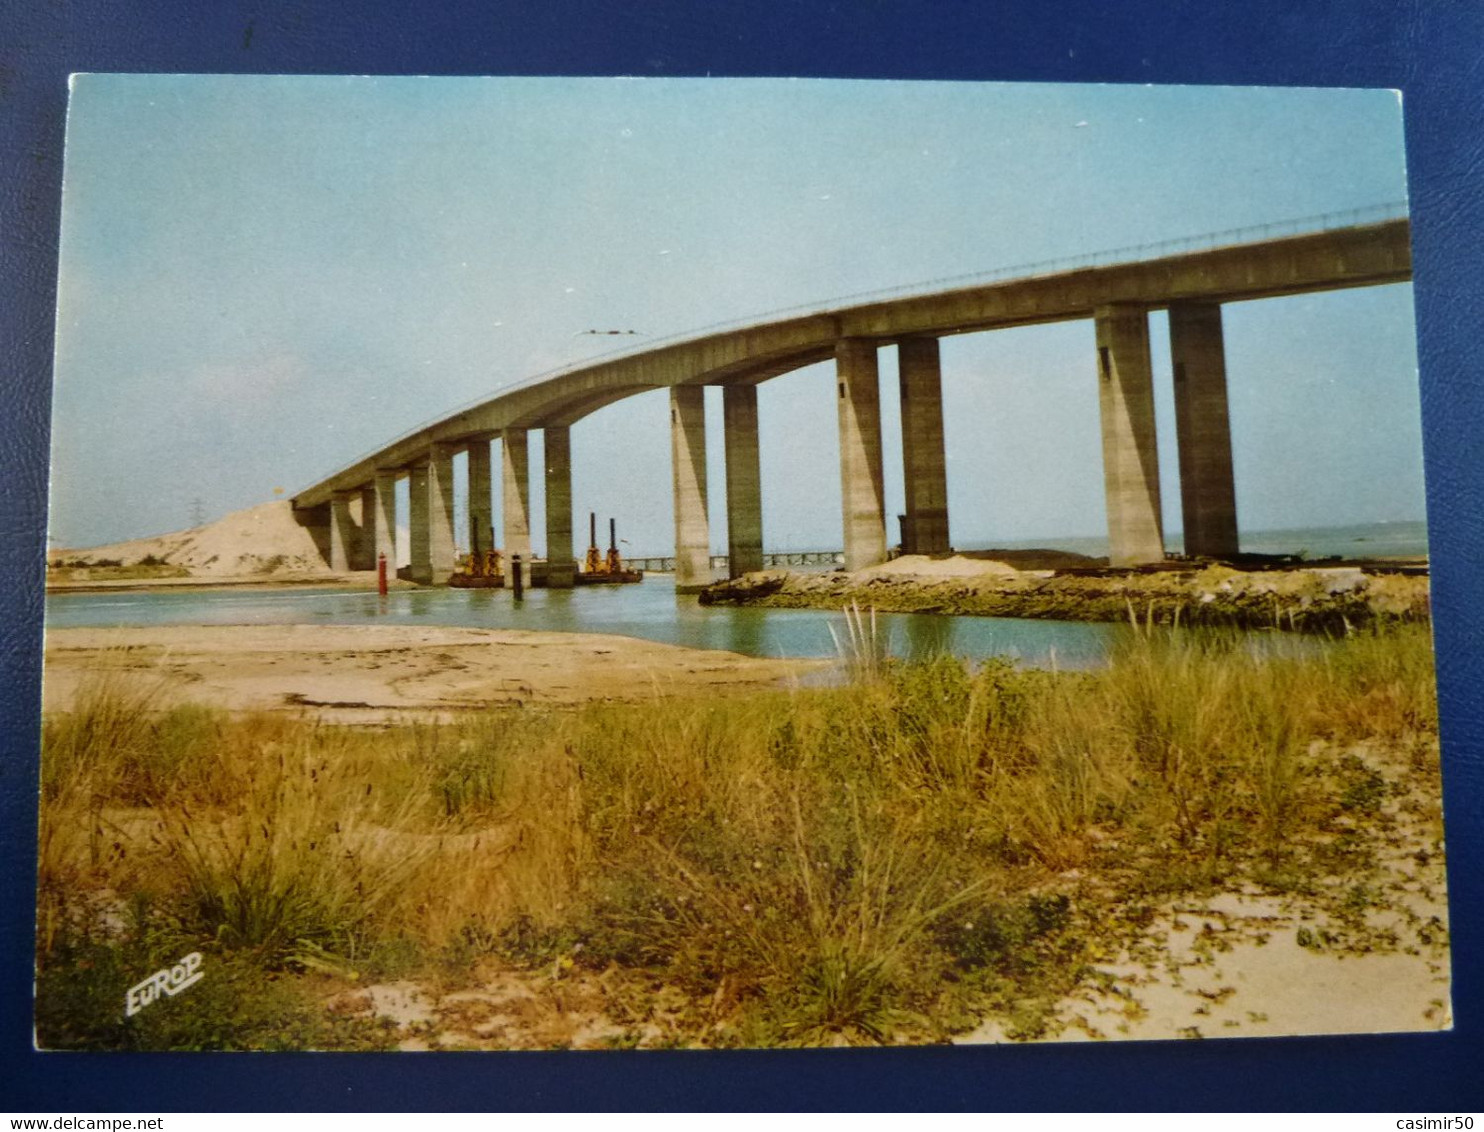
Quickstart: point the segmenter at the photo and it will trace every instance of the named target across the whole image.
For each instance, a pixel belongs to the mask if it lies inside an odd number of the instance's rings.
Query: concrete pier
[[[924,554],[946,553],[950,549],[939,341],[935,338],[909,338],[899,341],[898,350],[906,521],[902,536],[902,552]]]
[[[411,563],[410,572],[412,580],[424,584],[444,584],[454,571],[453,504],[453,446],[434,444],[426,460],[411,467],[409,479]]]
[[[411,579],[422,584],[444,584],[455,570],[453,486],[453,445],[433,444],[426,462],[413,466],[410,477]]]
[[[467,452],[468,509],[470,551],[477,550],[482,553],[491,549],[494,541],[491,454],[489,438],[481,438],[471,442]]]
[[[836,344],[837,394],[845,564],[846,570],[856,570],[886,561],[886,544],[877,351],[875,342],[867,339],[842,339]]]
[[[570,429],[566,426],[549,426],[544,429],[545,467],[545,494],[548,588],[570,588],[574,585],[575,565],[573,553],[570,446]]]
[[[362,485],[356,492],[360,522],[358,529],[356,552],[350,558],[351,569],[360,571],[373,570],[375,566],[375,535],[374,531],[376,498],[374,482]]]
[[[431,578],[429,512],[429,467],[426,459],[409,467],[409,542],[410,548],[409,575],[413,581],[427,583]]]
[[[707,485],[704,386],[674,386],[670,391],[672,470],[675,536],[675,580],[678,593],[699,588],[710,582],[710,539],[707,506]]]
[[[763,568],[763,545],[760,460],[758,425],[758,389],[751,385],[728,385],[723,393],[729,576],[734,578]]]
[[[527,436],[525,429],[504,429],[501,434],[502,464],[502,517],[504,549],[507,559],[520,554],[524,563],[531,560],[529,485],[529,462]]]
[[[330,507],[330,568],[337,572],[349,572],[359,557],[360,532],[351,513],[351,502],[359,500],[359,491],[337,491],[332,495]]]
[[[429,494],[429,557],[432,584],[445,584],[455,568],[453,457],[457,449],[451,445],[434,444],[430,453],[428,486]]]
[[[1222,557],[1237,554],[1239,547],[1221,307],[1214,303],[1173,303],[1168,307],[1185,551],[1188,555]]]
[[[397,473],[393,471],[377,471],[371,490],[373,503],[363,522],[363,538],[369,547],[369,569],[376,569],[379,555],[385,555],[389,576],[395,573],[397,561],[396,542],[396,489]]]
[[[1161,507],[1147,312],[1142,306],[1120,304],[1100,307],[1095,311],[1099,393],[1110,559],[1112,566],[1129,566],[1162,561],[1164,556]]]

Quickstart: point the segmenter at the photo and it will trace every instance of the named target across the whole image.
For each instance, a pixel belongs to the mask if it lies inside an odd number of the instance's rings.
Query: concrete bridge
[[[404,436],[294,496],[294,509],[335,569],[374,569],[379,553],[395,562],[395,483],[409,478],[412,577],[424,583],[445,582],[455,568],[453,458],[467,451],[470,527],[490,532],[494,481],[491,441],[499,438],[504,552],[532,557],[527,436],[535,428],[544,432],[545,540],[549,585],[570,586],[575,573],[569,430],[574,422],[627,396],[665,387],[670,391],[676,581],[681,589],[706,583],[711,565],[706,477],[704,386],[722,386],[730,574],[737,575],[764,566],[756,387],[773,377],[831,358],[835,361],[846,568],[856,569],[884,561],[887,553],[877,351],[892,344],[898,348],[906,509],[902,541],[905,552],[931,553],[949,550],[939,339],[951,335],[1075,319],[1094,319],[1097,355],[1089,360],[1099,398],[1109,541],[1114,566],[1161,561],[1164,551],[1148,320],[1150,310],[1168,310],[1186,553],[1220,557],[1237,552],[1238,538],[1222,327],[1223,303],[1410,280],[1409,223],[1403,215],[1246,239],[1234,232],[1227,243],[1042,270],[854,303],[706,334],[579,366],[505,391]]]

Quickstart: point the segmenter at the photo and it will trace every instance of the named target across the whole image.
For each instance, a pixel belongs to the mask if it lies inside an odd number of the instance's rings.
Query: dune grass
[[[1338,858],[1325,850],[1393,786],[1365,756],[1368,743],[1411,752],[1417,773],[1436,773],[1436,717],[1429,633],[1415,625],[1359,635],[1292,655],[1254,649],[1240,637],[1131,633],[1103,670],[1053,674],[990,661],[974,670],[953,658],[903,665],[881,659],[858,613],[850,628],[854,677],[846,687],[468,715],[452,723],[353,729],[279,715],[234,716],[197,706],[158,711],[149,694],[102,682],[45,724],[38,921],[38,1030],[43,1046],[376,1046],[387,1034],[284,997],[293,978],[352,981],[397,975],[457,984],[482,961],[634,973],[677,989],[693,1004],[688,1039],[698,1044],[802,1044],[941,1040],[994,1012],[1019,1036],[1039,1034],[1049,1003],[1072,987],[1094,957],[1136,931],[1157,894],[1252,882],[1270,886],[1323,884]],[[127,983],[195,948],[256,994],[185,995],[128,1020],[119,1017]]]

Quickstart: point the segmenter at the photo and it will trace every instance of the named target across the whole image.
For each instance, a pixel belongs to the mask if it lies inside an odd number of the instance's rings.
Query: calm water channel
[[[509,592],[447,589],[399,590],[382,599],[373,592],[335,588],[220,590],[165,589],[135,592],[61,593],[47,595],[46,620],[53,627],[190,624],[399,624],[610,633],[687,646],[771,657],[829,657],[837,655],[830,629],[845,637],[845,617],[836,611],[701,607],[693,597],[677,597],[671,575],[652,575],[636,585],[558,591],[532,590],[517,604]],[[1099,664],[1126,629],[1121,625],[909,614],[878,614],[879,630],[894,656],[916,658],[949,653],[973,659],[1001,656],[1038,666],[1083,667]],[[1243,534],[1243,548],[1249,551],[1327,555],[1426,555],[1426,526],[1418,521]],[[1250,638],[1261,650],[1319,647],[1316,639],[1261,633]],[[1102,540],[1060,540],[1054,545],[1091,554],[1107,553]]]
[[[671,576],[650,576],[641,584],[560,591],[532,590],[517,604],[508,591],[442,589],[398,590],[383,598],[375,593],[334,588],[267,590],[169,590],[52,594],[47,597],[46,618],[49,627],[193,624],[395,624],[610,633],[699,648],[720,649],[766,657],[825,657],[837,655],[829,626],[845,638],[844,614],[830,611],[701,607],[693,597],[677,597]],[[878,614],[878,630],[895,656],[908,658],[950,653],[974,659],[1002,656],[1039,666],[1083,667],[1099,663],[1120,627],[1098,624],[910,614]]]

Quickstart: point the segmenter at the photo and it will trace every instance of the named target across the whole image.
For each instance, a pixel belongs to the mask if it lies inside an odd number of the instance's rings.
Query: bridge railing
[[[496,397],[520,391],[567,374],[667,346],[768,322],[827,314],[843,308],[1011,280],[1139,261],[1289,236],[1297,236],[1404,219],[1408,216],[1408,201],[1394,201],[1381,204],[1120,247],[1093,252],[920,281],[910,284],[837,296],[826,301],[793,305],[682,331],[602,353],[549,369],[428,418],[376,450],[393,446],[450,417],[476,408]],[[365,455],[316,481],[323,482],[357,465]]]

